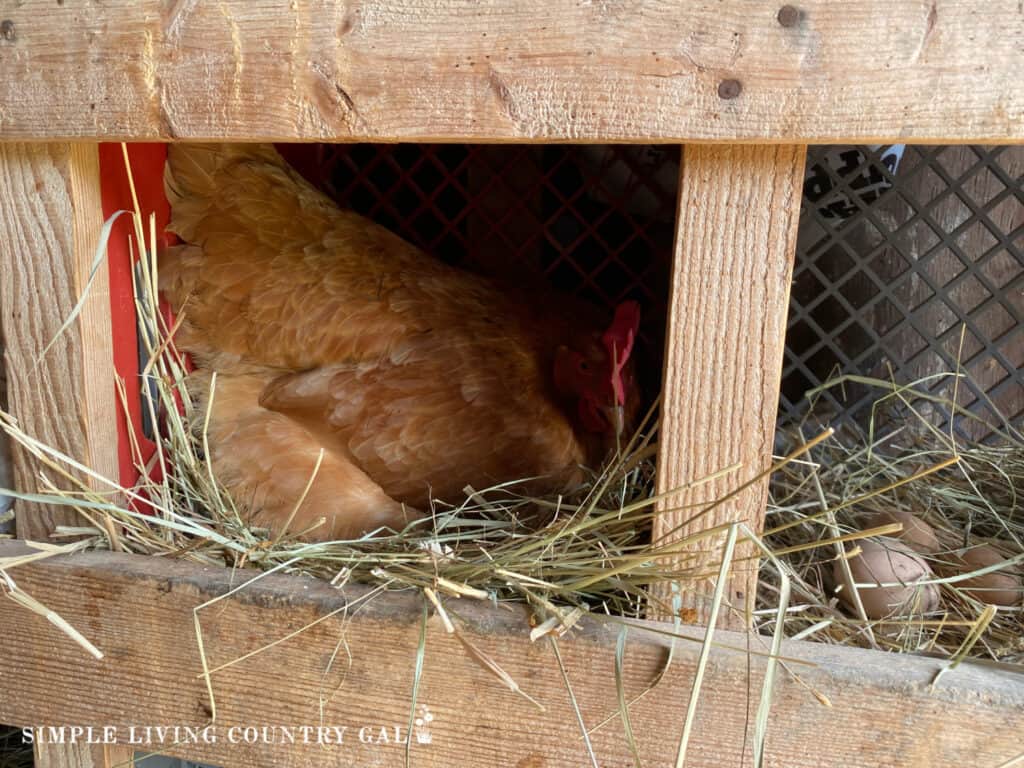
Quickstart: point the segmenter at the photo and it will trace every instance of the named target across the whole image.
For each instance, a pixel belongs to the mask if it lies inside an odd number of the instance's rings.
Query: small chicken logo
[[[413,732],[416,743],[421,744],[428,744],[432,743],[432,735],[430,732],[430,724],[434,719],[433,715],[425,704],[419,705],[420,715],[415,718]]]

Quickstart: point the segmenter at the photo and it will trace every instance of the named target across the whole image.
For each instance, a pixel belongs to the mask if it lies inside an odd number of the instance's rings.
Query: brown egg
[[[978,601],[999,606],[1012,606],[1021,605],[1023,594],[1019,566],[995,571],[957,582],[954,585]],[[952,553],[951,558],[954,573],[962,574],[1000,563],[1006,560],[1010,555],[991,544],[985,543]]]
[[[899,523],[903,525],[903,531],[890,535],[902,541],[915,551],[922,554],[931,554],[940,550],[941,546],[934,530],[931,526],[909,512],[898,510],[877,512],[868,519],[866,527],[875,527],[893,523]]]
[[[939,606],[939,590],[935,584],[915,585],[918,581],[931,578],[933,574],[927,562],[907,545],[894,539],[879,537],[855,542],[863,551],[848,560],[855,583],[896,584],[892,586],[863,587],[858,590],[867,618],[878,619],[894,616],[918,615],[933,611]],[[835,584],[844,586],[837,594],[841,602],[851,611],[856,611],[852,585],[846,581],[842,562],[838,560],[834,563],[833,576]]]

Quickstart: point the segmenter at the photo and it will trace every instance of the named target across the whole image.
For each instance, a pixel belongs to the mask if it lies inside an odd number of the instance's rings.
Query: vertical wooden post
[[[87,283],[103,223],[100,194],[97,144],[39,144],[0,144],[0,310],[5,341],[10,410],[25,431],[110,478],[118,478],[116,411],[107,264],[100,264],[79,317],[41,358],[42,352],[72,312]],[[20,538],[46,539],[58,524],[75,524],[76,516],[68,510],[21,503],[16,504],[16,530]],[[15,487],[29,491],[37,487],[38,463],[14,445]]]
[[[663,503],[653,536],[676,539],[718,524],[744,520],[755,530],[762,528],[768,481],[760,482],[690,525],[686,523],[699,509],[685,506],[716,500],[769,465],[773,441],[788,303],[806,152],[801,145],[687,145],[683,153],[664,371],[657,483],[659,494],[668,492],[739,462],[743,468],[723,478],[676,494]],[[748,550],[738,555],[727,597],[733,609],[721,612],[726,626],[745,627],[745,606],[753,604],[758,561],[740,559]],[[705,623],[714,586],[711,580],[682,585],[683,618]],[[701,542],[703,570],[713,573],[719,560],[718,542]],[[672,603],[667,585],[656,596]]]
[[[114,378],[107,265],[100,265],[80,315],[43,357],[42,352],[71,314],[88,281],[103,221],[100,195],[98,148],[96,144],[0,144],[0,310],[5,341],[10,410],[24,430],[108,477],[116,479],[118,466]],[[35,764],[41,768],[103,768],[130,763],[131,753],[121,749],[69,744],[36,746]],[[60,525],[78,522],[71,510],[17,502],[16,532],[20,538],[44,540]],[[27,453],[14,446],[15,488],[29,490],[36,488],[39,466]]]
[[[34,748],[34,762],[37,767],[56,768],[132,768],[134,764],[134,751],[126,746],[111,745],[38,744]]]

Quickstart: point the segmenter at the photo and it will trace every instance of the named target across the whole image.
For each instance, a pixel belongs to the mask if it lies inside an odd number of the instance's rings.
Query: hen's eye
[[[579,371],[586,373],[590,371],[590,364],[585,360],[581,360],[579,363]]]

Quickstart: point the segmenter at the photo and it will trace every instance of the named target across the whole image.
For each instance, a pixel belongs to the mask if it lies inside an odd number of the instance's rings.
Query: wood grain
[[[118,726],[122,740],[129,725],[207,725],[209,706],[193,629],[193,608],[254,575],[156,558],[90,552],[15,569],[19,585],[65,617],[107,654],[96,662],[45,621],[6,600],[0,602],[0,645],[8,655],[0,682],[0,720],[18,725],[87,724]],[[372,598],[345,618],[339,613],[285,642],[213,674],[217,711],[216,744],[190,744],[171,751],[221,766],[401,766],[404,758],[402,746],[359,743],[358,731],[363,725],[406,728],[422,610],[419,596],[404,591]],[[962,765],[994,767],[1017,753],[1024,720],[1024,676],[967,662],[930,693],[927,685],[942,661],[808,643],[789,643],[783,651],[806,684],[832,701],[829,709],[783,672],[775,691],[766,764],[796,768],[861,765],[876,767]],[[413,743],[411,755],[415,766],[589,766],[560,672],[547,642],[530,643],[524,609],[448,598],[444,604],[456,614],[467,639],[498,662],[547,712],[506,689],[431,618],[428,625],[418,716],[431,712],[430,743]],[[365,588],[334,589],[322,581],[272,575],[201,612],[207,660],[216,667],[299,630],[364,595]],[[724,648],[713,652],[687,764],[692,768],[742,764],[748,712],[756,703],[764,658]],[[644,765],[672,765],[699,645],[682,640],[664,682],[630,709]],[[615,711],[614,652],[617,627],[586,621],[559,645],[584,721],[592,728]],[[236,725],[343,726],[351,730],[341,746],[229,744],[229,729]],[[668,639],[649,630],[668,626],[647,623],[630,631],[624,672],[629,697],[642,691],[665,658]],[[614,719],[591,736],[600,766],[633,765],[620,723]],[[744,649],[748,637],[723,631],[718,640]],[[19,545],[0,542],[0,557]],[[699,637],[702,630],[684,627],[684,634]]]
[[[94,745],[89,747],[78,744],[59,744],[41,743],[33,746],[35,768],[131,768],[134,764],[134,753],[132,749],[118,745]]]
[[[110,478],[117,478],[117,446],[108,277],[105,263],[98,271],[79,316],[42,358],[41,353],[71,314],[86,285],[103,221],[99,192],[99,166],[96,144],[1,144],[0,149],[0,303],[6,348],[10,409],[26,432]],[[17,534],[22,538],[46,538],[56,525],[73,523],[77,517],[66,509],[17,503]],[[38,489],[38,463],[14,446],[15,486],[29,491]]]
[[[92,748],[84,748],[76,744],[52,744],[41,743],[33,745],[34,759],[34,764],[42,768],[106,768],[100,760],[103,755],[102,747]]]
[[[671,285],[662,395],[657,492],[668,493],[740,462],[741,468],[727,476],[669,497],[662,503],[653,534],[668,541],[724,523],[745,520],[753,530],[761,529],[766,501],[767,479],[689,523],[702,504],[719,499],[769,466],[777,407],[789,294],[806,150],[798,146],[688,146],[684,148],[680,183],[677,243]],[[758,561],[737,559],[727,599],[734,609],[722,614],[727,626],[743,627],[745,606],[753,601]],[[714,586],[710,578],[701,587],[681,595],[681,607],[689,619],[706,622]],[[710,573],[716,570],[722,539],[700,542],[700,556]],[[658,596],[671,600],[670,586],[659,585]]]
[[[779,3],[745,0],[702,3],[644,0],[614,3],[567,0],[453,0],[385,0],[292,2],[113,0],[101,3],[2,0],[0,47],[0,139],[129,139],[603,141],[964,142],[1024,142],[1024,89],[1019,88],[1024,12],[1018,0],[992,0],[981,13],[970,0],[805,0],[791,27],[778,22]]]

